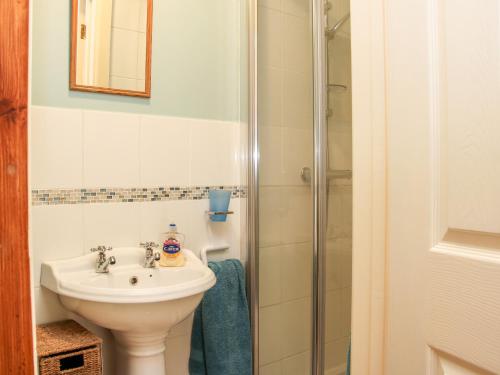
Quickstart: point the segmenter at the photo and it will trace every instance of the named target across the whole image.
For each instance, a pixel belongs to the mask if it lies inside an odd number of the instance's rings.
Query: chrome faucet
[[[160,259],[160,253],[154,251],[154,248],[157,248],[159,245],[153,242],[144,242],[146,243],[141,243],[140,245],[145,248],[146,252],[145,255],[144,264],[143,264],[145,268],[154,268],[157,266],[156,265],[155,261],[159,261]]]
[[[94,252],[98,252],[98,256],[96,260],[96,265],[95,269],[96,273],[109,273],[109,265],[113,265],[117,262],[114,256],[109,256],[111,257],[107,258],[105,252],[111,250],[112,248],[113,247],[99,246],[96,248],[92,248],[91,251]]]

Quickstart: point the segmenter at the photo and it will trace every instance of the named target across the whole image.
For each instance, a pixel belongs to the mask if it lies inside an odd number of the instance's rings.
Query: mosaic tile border
[[[102,203],[120,203],[141,202],[208,199],[208,194],[209,190],[230,190],[232,193],[232,198],[245,198],[247,194],[245,187],[239,186],[199,186],[181,187],[176,186],[172,187],[157,187],[135,188],[96,188],[64,189],[32,190],[32,206],[47,205],[64,205],[79,204]]]

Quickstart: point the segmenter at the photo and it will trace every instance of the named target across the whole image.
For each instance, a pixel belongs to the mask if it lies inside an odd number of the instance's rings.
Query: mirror
[[[150,97],[151,85],[151,51],[152,29],[152,0],[72,0],[72,39],[71,54],[70,87],[73,90],[143,97]]]

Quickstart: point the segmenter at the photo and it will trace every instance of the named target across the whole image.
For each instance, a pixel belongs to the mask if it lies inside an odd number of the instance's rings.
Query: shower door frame
[[[351,0],[352,87],[353,145],[353,229],[352,346],[351,375],[383,375],[384,361],[385,309],[386,217],[386,164],[385,37],[384,28],[386,11],[384,0]],[[312,12],[314,75],[314,150],[313,197],[314,216],[313,280],[312,362],[311,375],[324,375],[324,292],[325,274],[324,265],[326,222],[326,96],[326,80],[324,0],[311,0]],[[249,51],[248,197],[247,202],[248,259],[249,288],[253,351],[253,375],[259,375],[259,168],[257,80],[257,20],[258,0],[248,0]]]

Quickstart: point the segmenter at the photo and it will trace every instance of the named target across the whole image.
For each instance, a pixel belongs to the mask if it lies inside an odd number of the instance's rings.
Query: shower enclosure
[[[346,373],[350,341],[352,232],[352,149],[350,7],[348,0],[250,0],[250,91],[248,227],[250,250],[250,294],[254,341],[254,374],[267,375],[281,374],[342,375]]]

